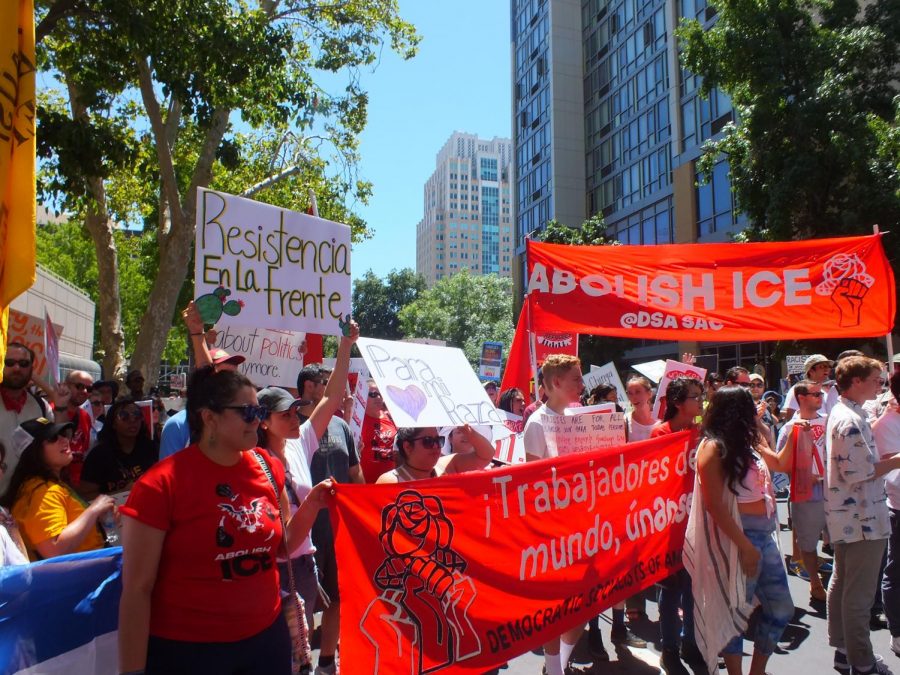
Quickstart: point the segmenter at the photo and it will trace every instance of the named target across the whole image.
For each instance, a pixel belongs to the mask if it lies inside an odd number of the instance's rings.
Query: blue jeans
[[[746,590],[748,599],[756,596],[761,604],[761,614],[755,626],[754,634],[746,636],[754,641],[755,651],[767,656],[772,654],[787,625],[794,614],[794,607],[791,597],[784,565],[776,541],[777,518],[758,515],[742,515],[741,519],[744,533],[761,554],[758,575],[747,579]],[[730,641],[722,653],[727,654],[741,654],[743,650],[743,636],[739,635]]]
[[[661,643],[663,649],[677,649],[679,641],[679,620],[678,611],[680,606],[682,611],[683,625],[680,635],[683,642],[695,642],[693,617],[694,607],[691,579],[687,572],[683,569],[678,572],[666,578],[659,582],[657,599],[658,605]]]

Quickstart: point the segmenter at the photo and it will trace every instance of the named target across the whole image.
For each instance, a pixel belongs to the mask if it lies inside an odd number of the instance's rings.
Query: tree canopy
[[[413,56],[419,39],[411,25],[400,19],[396,0],[351,0],[335,3],[312,0],[264,0],[236,3],[225,0],[36,0],[38,61],[42,75],[59,86],[41,92],[37,135],[41,169],[39,185],[42,196],[67,210],[91,235],[97,266],[102,349],[108,377],[122,374],[126,354],[152,381],[177,311],[189,295],[197,187],[210,187],[299,210],[307,208],[309,189],[314,189],[322,216],[349,223],[357,239],[366,235],[365,223],[354,212],[355,205],[368,199],[372,187],[356,175],[358,136],[365,125],[368,96],[362,85],[363,73],[375,66],[385,44],[405,58]],[[149,289],[132,343],[123,319],[117,230],[126,224],[145,228],[148,257],[157,264],[148,273]]]
[[[438,281],[400,311],[400,327],[405,338],[419,337],[446,340],[449,346],[462,348],[470,362],[475,367],[480,358],[483,341],[495,341],[504,343],[504,353],[508,353],[515,328],[512,313],[512,279],[495,275],[474,275],[465,269],[458,273]]]
[[[398,340],[403,336],[400,325],[399,313],[401,309],[416,299],[426,289],[426,283],[423,277],[407,267],[401,270],[393,270],[383,280],[370,270],[353,283],[352,303],[353,315],[360,327],[361,334],[367,337],[390,340]]]

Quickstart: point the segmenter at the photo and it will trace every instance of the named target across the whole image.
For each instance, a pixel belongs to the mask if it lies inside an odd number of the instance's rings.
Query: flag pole
[[[892,334],[890,331],[886,334],[885,339],[887,354],[888,373],[893,373],[893,362],[892,364],[894,353],[892,339]],[[873,233],[876,235],[881,235],[880,229],[878,223],[873,226]]]
[[[538,389],[538,370],[536,354],[536,336],[533,328],[530,293],[527,289],[528,283],[527,278],[525,281],[526,291],[525,295],[527,328],[529,343],[529,349],[534,389],[535,400],[540,401]],[[527,263],[528,257],[528,244],[532,235],[529,233],[526,237],[526,275],[528,267]]]

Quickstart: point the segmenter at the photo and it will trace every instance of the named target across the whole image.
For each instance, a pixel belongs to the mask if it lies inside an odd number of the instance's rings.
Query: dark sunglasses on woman
[[[254,420],[263,421],[268,418],[270,411],[264,406],[247,404],[245,405],[240,405],[222,406],[223,409],[229,409],[237,411],[245,423],[252,423]]]
[[[133,411],[123,410],[117,411],[117,417],[119,420],[126,421],[129,419],[138,420],[142,419],[143,415],[141,411],[137,410]]]
[[[444,443],[445,437],[443,436],[421,436],[412,438],[413,441],[421,441],[423,447],[427,449],[432,449],[436,447],[442,447]]]

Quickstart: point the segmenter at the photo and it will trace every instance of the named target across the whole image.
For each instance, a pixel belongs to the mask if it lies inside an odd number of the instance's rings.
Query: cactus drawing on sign
[[[232,294],[230,290],[220,286],[211,293],[205,294],[195,299],[194,303],[207,330],[211,328],[218,322],[222,315],[235,316],[239,314],[244,305],[243,301],[226,299]]]

